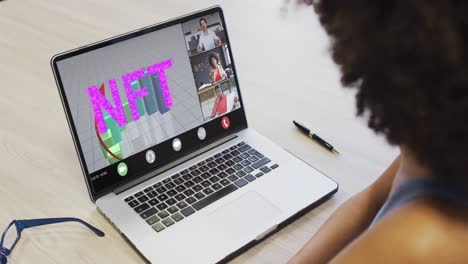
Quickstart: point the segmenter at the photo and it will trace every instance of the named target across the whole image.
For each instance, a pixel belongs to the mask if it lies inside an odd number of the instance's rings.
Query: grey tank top
[[[407,203],[422,197],[430,197],[440,199],[454,204],[458,204],[468,209],[468,194],[462,191],[462,189],[451,183],[443,179],[440,179],[436,177],[421,177],[402,184],[391,194],[377,214],[372,223],[371,226],[375,224],[391,211]]]

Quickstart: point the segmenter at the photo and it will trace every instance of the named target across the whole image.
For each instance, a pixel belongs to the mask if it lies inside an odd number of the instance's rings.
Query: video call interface
[[[225,33],[225,28],[218,12],[153,32],[59,61],[57,65],[89,174],[117,163],[120,176],[126,173],[127,168],[121,168],[122,161],[127,158],[202,125],[241,107]],[[156,154],[148,151],[146,157],[148,163],[152,163],[161,153]],[[192,140],[204,140],[203,131],[198,130],[198,138]],[[175,151],[179,151],[183,143],[173,145]]]

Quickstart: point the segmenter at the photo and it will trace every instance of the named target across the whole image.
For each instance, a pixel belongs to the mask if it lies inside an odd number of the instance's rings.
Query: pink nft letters
[[[103,93],[95,86],[88,87],[87,92],[93,109],[96,122],[100,133],[103,134],[107,132],[107,126],[104,119],[102,110],[104,109],[116,122],[121,127],[127,125],[124,109],[115,78],[108,81],[114,105],[109,102]],[[126,74],[122,76],[122,80],[127,98],[132,118],[135,121],[139,120],[140,116],[137,105],[137,100],[149,95],[147,87],[142,87],[138,90],[133,90],[131,84],[133,82],[145,77],[145,69],[142,68]],[[169,108],[173,106],[172,96],[167,81],[165,71],[173,66],[173,60],[167,60],[149,66],[146,68],[148,75],[158,74],[160,85],[165,104]]]

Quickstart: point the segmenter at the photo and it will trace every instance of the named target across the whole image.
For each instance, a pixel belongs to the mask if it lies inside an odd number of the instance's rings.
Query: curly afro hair
[[[368,125],[378,133],[383,133],[391,144],[405,145],[413,153],[420,162],[430,167],[435,175],[455,181],[468,190],[468,177],[464,174],[468,172],[468,142],[468,1],[458,0],[431,1],[417,0],[377,1],[373,0],[323,0],[314,4],[321,23],[332,40],[331,52],[334,60],[339,66],[342,74],[341,81],[344,86],[357,89],[357,114],[369,116]]]
[[[213,52],[211,53],[210,53],[208,58],[210,66],[213,68],[217,68],[216,67],[219,63],[219,58],[217,54]],[[212,60],[213,58],[216,59],[216,63],[214,66]]]

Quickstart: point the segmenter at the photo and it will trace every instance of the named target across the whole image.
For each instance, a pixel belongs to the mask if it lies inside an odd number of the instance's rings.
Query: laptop
[[[338,184],[248,126],[229,36],[222,9],[217,6],[172,20],[140,29],[54,56],[51,60],[51,64],[90,197],[102,214],[147,261],[155,263],[215,263],[228,261],[331,197],[338,189]],[[211,84],[202,89],[198,89],[200,83]],[[225,68],[230,68],[230,74],[225,73]]]

